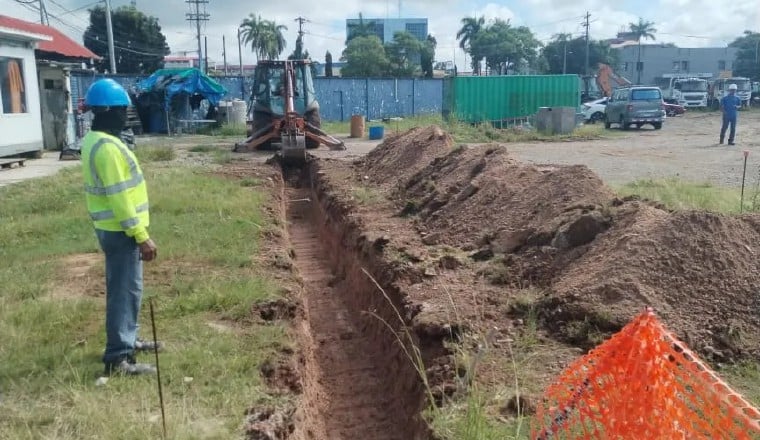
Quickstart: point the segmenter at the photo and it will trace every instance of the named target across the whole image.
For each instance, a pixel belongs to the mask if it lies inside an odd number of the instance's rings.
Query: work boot
[[[155,341],[144,341],[140,339],[137,339],[134,348],[136,352],[153,352],[157,351],[159,352],[163,351],[164,346],[163,342],[159,341],[153,342]]]
[[[156,369],[153,365],[144,363],[137,363],[132,356],[122,358],[119,362],[107,363],[105,365],[105,375],[111,375],[118,374],[135,376],[136,375],[156,374]]]

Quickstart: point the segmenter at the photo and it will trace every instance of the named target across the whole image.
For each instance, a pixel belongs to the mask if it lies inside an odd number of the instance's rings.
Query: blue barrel
[[[369,127],[369,139],[372,140],[378,140],[383,138],[384,134],[384,127],[382,126],[371,126],[373,127]]]

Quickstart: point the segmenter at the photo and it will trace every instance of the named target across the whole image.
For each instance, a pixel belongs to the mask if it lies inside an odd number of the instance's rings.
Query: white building
[[[0,157],[37,152],[43,150],[43,138],[37,70],[34,50],[38,42],[51,40],[48,36],[0,26],[0,134]]]

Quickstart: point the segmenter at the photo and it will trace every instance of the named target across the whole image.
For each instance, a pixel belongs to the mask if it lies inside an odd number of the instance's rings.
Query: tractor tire
[[[254,112],[252,123],[252,128],[251,135],[260,129],[266,126],[272,122],[272,115],[267,113],[261,112]],[[273,144],[271,141],[267,141],[255,148],[258,150],[267,151],[273,150]]]
[[[318,128],[321,128],[321,120],[320,115],[318,110],[314,110],[309,112],[304,115],[304,119],[312,125]],[[320,142],[306,137],[305,143],[306,149],[314,149],[319,148]]]

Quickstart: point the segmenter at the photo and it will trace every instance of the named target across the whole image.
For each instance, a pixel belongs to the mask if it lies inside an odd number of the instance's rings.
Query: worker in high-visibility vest
[[[82,140],[81,154],[87,207],[101,247],[105,254],[106,274],[106,316],[105,323],[107,339],[103,359],[106,374],[119,373],[134,375],[155,373],[155,366],[145,363],[136,363],[135,352],[159,350],[162,346],[137,339],[138,318],[143,292],[143,261],[152,261],[157,255],[157,248],[148,233],[149,219],[149,208],[146,184],[136,156],[124,144],[119,137],[127,122],[127,108],[130,104],[129,95],[120,85],[111,79],[101,79],[92,84],[85,97],[85,105],[94,115],[91,131]]]

